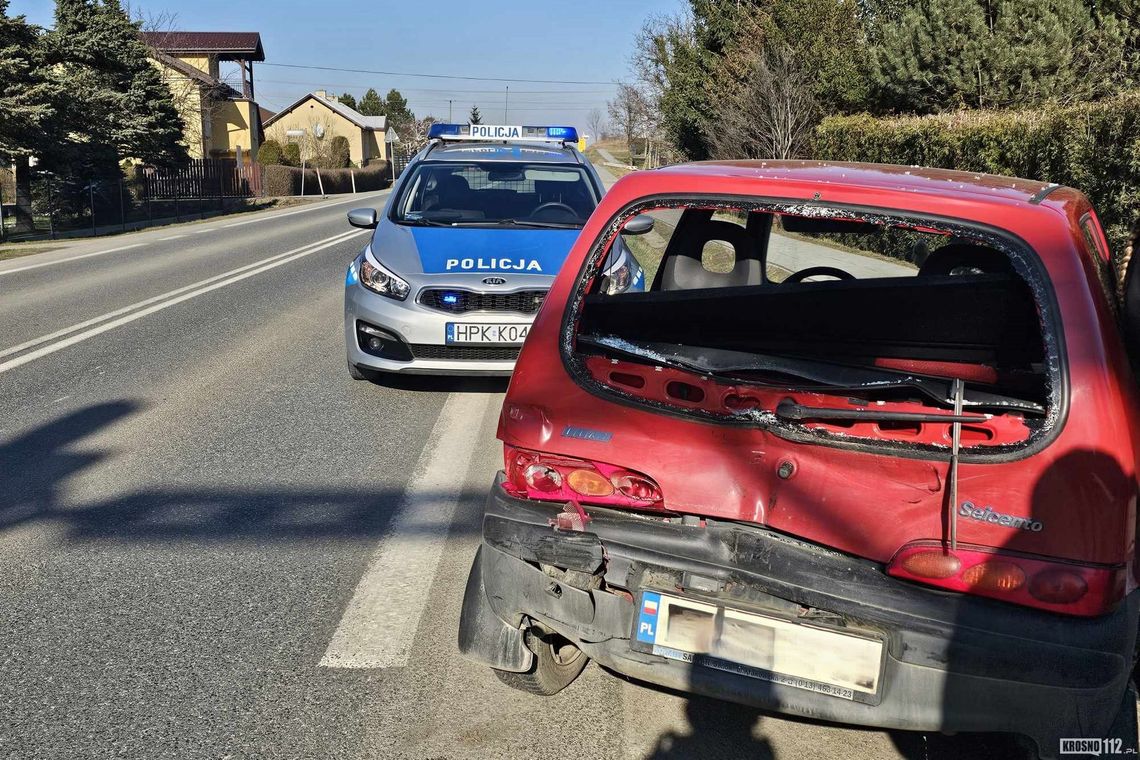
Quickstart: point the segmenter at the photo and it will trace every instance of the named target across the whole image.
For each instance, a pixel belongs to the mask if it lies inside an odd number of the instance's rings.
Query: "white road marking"
[[[270,221],[285,217],[347,204],[355,202],[363,202],[366,208],[370,199],[385,197],[392,190],[388,189],[362,199],[357,198],[330,203],[318,203],[309,207],[269,216],[265,216],[225,225],[221,227],[201,230],[203,232],[241,226],[266,221]],[[183,234],[148,241],[62,259],[53,260],[11,269],[0,270],[0,276],[6,275],[53,265],[64,264],[88,258],[131,249],[155,242],[162,242],[184,237]],[[200,231],[191,231],[196,234]]]
[[[0,356],[9,355],[75,332],[94,325],[98,325],[0,364],[0,374],[42,357],[84,341],[103,333],[169,307],[336,245],[364,231],[359,229],[350,231],[217,275],[187,286],[136,303],[0,352]],[[120,317],[107,322],[114,317]]]
[[[200,234],[213,231],[217,228],[204,228],[202,229],[190,230],[190,234]]]
[[[277,219],[323,208],[342,205],[355,202],[362,203],[364,207],[370,207],[367,201],[371,198],[378,198],[386,196],[392,190],[388,190],[380,191],[378,195],[372,196],[363,199],[357,198],[331,203],[320,203],[312,207],[277,214],[271,217],[266,217],[237,222],[229,224],[223,225],[223,228],[230,228],[237,227],[269,219]]]
[[[39,268],[103,255],[135,248],[140,247],[145,243],[138,243],[86,254],[81,255],[62,260],[56,260],[0,271],[0,276],[6,275]]]
[[[452,393],[448,396],[416,465],[415,471],[385,538],[372,557],[319,664],[331,668],[383,668],[404,666],[427,602],[428,594],[443,550],[466,473],[475,448],[481,422],[495,395],[491,394]]]

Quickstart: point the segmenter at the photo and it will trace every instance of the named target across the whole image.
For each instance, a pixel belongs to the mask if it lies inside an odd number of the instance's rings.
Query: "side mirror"
[[[377,227],[378,223],[377,211],[373,208],[362,208],[349,211],[347,215],[349,224],[355,227],[367,229],[373,229]]]
[[[649,233],[654,228],[655,220],[651,217],[644,214],[640,214],[627,221],[621,231],[622,235],[643,235]]]

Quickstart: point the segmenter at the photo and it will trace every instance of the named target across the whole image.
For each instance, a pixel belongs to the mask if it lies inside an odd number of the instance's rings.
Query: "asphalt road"
[[[482,497],[500,460],[493,432],[504,382],[446,381],[352,382],[345,371],[341,321],[343,270],[366,240],[348,229],[343,215],[358,200],[200,223],[69,245],[60,251],[0,262],[0,756],[7,758],[516,758],[873,758],[1010,757],[1006,742],[855,730],[781,718],[710,700],[693,700],[629,683],[592,665],[565,693],[543,700],[510,690],[484,669],[457,658],[454,641],[460,598],[477,539]]]

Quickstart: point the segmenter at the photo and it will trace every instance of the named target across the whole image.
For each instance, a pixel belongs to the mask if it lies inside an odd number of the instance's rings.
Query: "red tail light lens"
[[[939,543],[926,541],[907,545],[888,563],[887,572],[892,576],[947,589],[1079,616],[1093,616],[1109,612],[1124,595],[1124,568],[1117,566],[1088,566],[1054,561],[1044,558],[1002,551],[987,547],[963,546],[952,552]]]
[[[1063,568],[1043,571],[1035,575],[1029,585],[1029,594],[1042,601],[1054,604],[1070,604],[1080,599],[1088,593],[1088,582],[1077,572]]]
[[[506,480],[502,486],[514,495],[533,499],[563,501],[577,500],[599,505],[643,509],[663,509],[661,491],[655,482],[646,475],[605,463],[555,455],[551,455],[505,446],[505,466]]]

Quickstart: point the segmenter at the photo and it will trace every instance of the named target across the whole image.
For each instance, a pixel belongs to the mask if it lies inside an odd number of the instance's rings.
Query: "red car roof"
[[[628,175],[614,186],[617,195],[633,197],[671,191],[673,184],[683,185],[691,192],[694,181],[704,180],[707,192],[760,192],[760,185],[770,191],[779,188],[778,196],[812,199],[820,192],[819,201],[829,201],[825,187],[830,185],[841,191],[868,190],[876,195],[874,205],[931,212],[935,210],[928,200],[904,200],[909,196],[934,197],[941,200],[986,201],[1019,206],[1027,212],[1050,207],[1065,214],[1064,207],[1085,200],[1079,192],[1046,182],[972,172],[878,164],[810,161],[744,160],[694,162]]]

